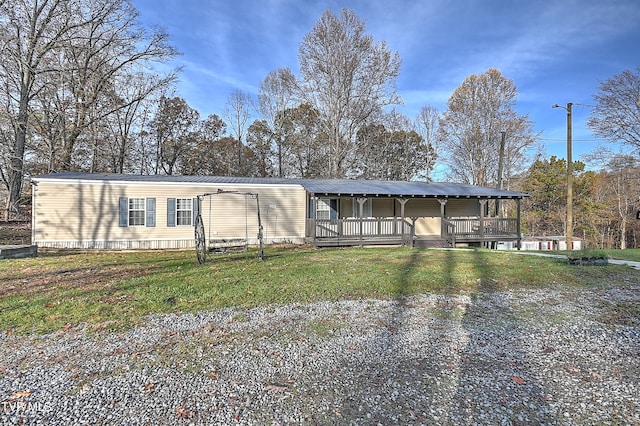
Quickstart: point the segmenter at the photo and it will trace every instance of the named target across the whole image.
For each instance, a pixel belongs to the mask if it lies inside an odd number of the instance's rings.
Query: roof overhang
[[[197,176],[137,175],[98,173],[63,172],[33,177],[32,181],[36,184],[40,182],[73,182],[79,184],[89,183],[98,184],[137,185],[198,185],[210,187],[217,185],[234,185],[246,188],[252,187],[295,186],[302,187],[310,196],[327,197],[405,198],[466,199],[520,199],[528,196],[528,194],[458,183],[410,181],[383,181],[344,179],[297,179]]]

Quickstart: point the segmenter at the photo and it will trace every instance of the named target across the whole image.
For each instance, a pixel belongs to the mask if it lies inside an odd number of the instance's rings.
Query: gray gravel
[[[118,334],[78,328],[43,336],[0,336],[0,424],[76,425],[345,424],[479,424],[640,425],[640,286],[625,288],[594,290],[541,290],[486,293],[454,297],[430,295],[391,301],[368,300],[276,306],[247,310],[224,309],[192,314],[152,316],[143,327]]]

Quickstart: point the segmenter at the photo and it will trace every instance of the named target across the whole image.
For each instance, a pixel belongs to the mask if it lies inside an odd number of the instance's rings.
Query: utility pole
[[[572,153],[572,103],[568,102],[566,107],[567,113],[567,225],[566,236],[567,250],[572,250],[573,246],[572,242],[573,238],[573,176]]]
[[[552,105],[552,108],[564,108],[567,112],[567,203],[566,226],[566,238],[567,250],[572,250],[573,246],[573,176],[572,153],[572,109],[573,103],[569,102],[566,106],[566,108],[556,104]]]
[[[505,148],[506,132],[502,131],[501,134],[501,139],[499,153],[498,173],[497,180],[497,189],[502,190],[503,173],[504,153]],[[499,214],[499,200],[496,200],[495,209],[495,214],[497,218]]]

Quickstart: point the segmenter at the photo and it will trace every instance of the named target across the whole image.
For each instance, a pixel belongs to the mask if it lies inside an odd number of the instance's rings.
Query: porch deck
[[[377,218],[355,219],[346,219],[317,220],[308,219],[307,229],[311,232],[307,236],[307,240],[316,246],[393,245],[402,245],[412,247],[453,247],[458,243],[476,243],[520,240],[518,220],[513,218],[455,218],[443,219],[441,235],[416,235],[414,226],[409,220],[398,218]]]

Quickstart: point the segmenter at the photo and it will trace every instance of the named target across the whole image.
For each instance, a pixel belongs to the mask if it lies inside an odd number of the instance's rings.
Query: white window
[[[145,198],[129,198],[128,207],[128,226],[145,226]]]
[[[193,202],[191,198],[185,199],[179,199],[179,197],[176,201],[176,224],[179,226],[192,226],[193,210]]]
[[[134,198],[120,197],[118,205],[118,223],[120,227],[137,226],[156,227],[156,198]]]
[[[331,199],[318,199],[316,213],[316,219],[323,220],[329,220],[331,217]]]

